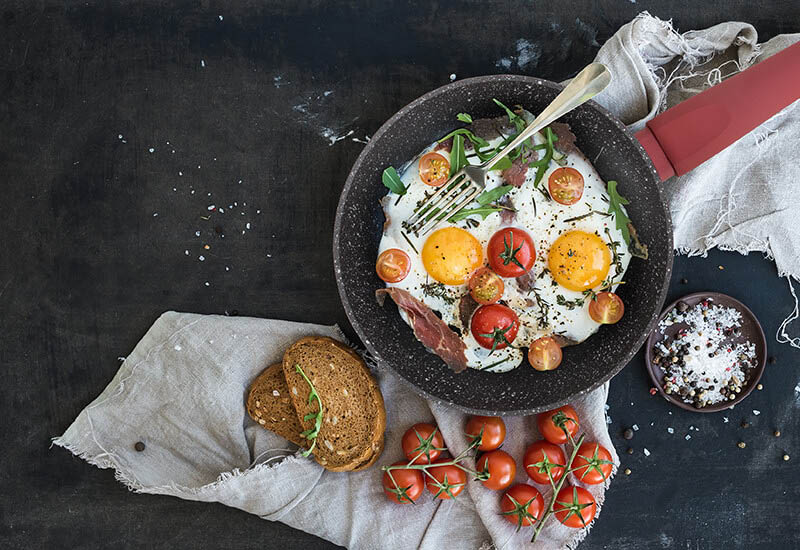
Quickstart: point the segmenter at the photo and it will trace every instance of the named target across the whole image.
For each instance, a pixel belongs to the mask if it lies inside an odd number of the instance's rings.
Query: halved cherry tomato
[[[476,464],[478,472],[484,476],[489,476],[485,479],[481,479],[484,486],[491,490],[501,490],[506,488],[512,483],[516,473],[516,465],[514,459],[507,452],[498,449],[483,454]]]
[[[562,167],[554,170],[549,177],[548,182],[548,186],[551,197],[557,202],[564,205],[572,205],[579,201],[584,191],[584,179],[581,173],[577,170],[571,167]]]
[[[391,248],[383,251],[378,257],[376,265],[376,271],[379,277],[386,282],[395,283],[403,280],[408,274],[410,270],[410,259],[407,253],[402,250],[395,248]]]
[[[610,476],[613,466],[612,456],[607,449],[598,443],[590,442],[586,442],[581,445],[573,462],[574,474],[581,482],[588,484],[599,484],[604,482]]]
[[[594,498],[590,492],[582,487],[568,486],[564,486],[559,492],[556,497],[553,510],[557,519],[563,524],[569,527],[578,528],[589,526],[596,513],[596,504]]]
[[[478,344],[493,351],[497,349],[502,349],[511,344],[516,337],[519,327],[519,320],[517,314],[510,308],[501,304],[492,304],[479,307],[473,315],[471,322],[471,332]]]
[[[557,482],[563,475],[565,471],[566,459],[564,452],[561,447],[545,440],[539,440],[530,445],[525,452],[523,460],[523,465],[530,479],[539,484],[550,485],[550,480],[548,477],[548,471],[554,482]]]
[[[468,421],[465,433],[473,439],[480,438],[480,443],[477,449],[481,451],[490,451],[499,448],[505,439],[506,433],[506,427],[502,418],[489,416],[471,416]]]
[[[526,484],[518,484],[508,489],[501,500],[500,508],[502,514],[506,520],[516,525],[518,529],[524,526],[528,526],[532,525],[541,517],[544,506],[544,501],[540,492],[535,488]]]
[[[542,413],[537,416],[537,425],[542,436],[551,443],[556,444],[563,444],[567,442],[569,438],[565,432],[566,429],[573,438],[577,434],[579,427],[579,421],[578,416],[573,407],[569,405],[565,405],[556,409]]]
[[[425,484],[422,471],[418,469],[399,468],[385,471],[383,477],[383,482],[384,492],[389,499],[401,503],[410,503],[417,500],[421,494]],[[406,463],[401,461],[394,464],[394,466],[406,465]]]
[[[420,178],[425,184],[436,187],[443,185],[449,179],[450,171],[450,163],[445,157],[435,152],[429,152],[421,157],[418,165]]]
[[[490,269],[486,267],[481,267],[474,272],[469,279],[468,286],[472,298],[477,302],[484,305],[496,303],[502,297],[504,290],[504,284],[502,279]]]
[[[430,476],[426,476],[426,484],[429,491],[433,494],[435,498],[444,499],[449,499],[454,498],[463,491],[466,484],[466,474],[464,470],[454,465],[433,466],[427,470]],[[441,458],[440,460],[435,462],[442,462]]]
[[[619,296],[611,292],[600,292],[590,300],[588,309],[590,317],[597,323],[608,324],[613,324],[619,321],[622,317],[624,313],[624,304]]]
[[[534,241],[526,231],[513,227],[500,229],[490,238],[487,248],[487,254],[491,268],[502,277],[517,277],[527,272],[533,267],[536,257]]]
[[[444,442],[442,436],[437,427],[426,423],[418,423],[407,430],[402,437],[402,447],[407,459],[415,464],[427,464],[437,459],[441,454],[444,449]]]
[[[553,370],[559,366],[562,360],[562,351],[560,347],[552,337],[541,337],[531,343],[528,353],[528,358],[529,362],[533,368],[539,371],[546,371]]]

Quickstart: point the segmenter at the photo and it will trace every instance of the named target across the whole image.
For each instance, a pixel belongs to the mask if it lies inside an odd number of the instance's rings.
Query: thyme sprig
[[[306,414],[303,419],[305,421],[314,420],[314,426],[301,432],[300,436],[312,442],[311,446],[301,454],[305,457],[309,456],[315,447],[317,437],[321,428],[323,413],[323,404],[313,384],[298,363],[295,365],[296,372],[300,374],[309,386],[310,390],[308,400],[309,405],[316,399],[318,406],[318,411]]]

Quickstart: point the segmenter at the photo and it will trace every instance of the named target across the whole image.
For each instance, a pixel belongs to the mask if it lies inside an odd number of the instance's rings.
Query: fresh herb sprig
[[[404,195],[407,191],[407,190],[395,168],[392,165],[383,170],[382,179],[383,184],[392,192],[398,195]]]
[[[629,204],[629,201],[617,192],[617,182],[613,180],[609,180],[607,186],[610,200],[608,212],[614,214],[616,227],[621,233],[626,244],[630,246],[631,240],[629,225],[631,221],[623,210],[622,206]]]
[[[310,390],[308,400],[309,405],[316,399],[318,406],[318,411],[306,414],[303,419],[305,421],[314,420],[314,426],[301,432],[300,436],[312,442],[311,446],[301,454],[305,457],[309,456],[315,447],[317,437],[321,428],[323,413],[323,404],[313,384],[299,364],[295,364],[295,369],[303,378],[309,386]]]

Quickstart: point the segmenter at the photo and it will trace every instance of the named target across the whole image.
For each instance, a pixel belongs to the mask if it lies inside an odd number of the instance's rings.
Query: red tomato
[[[570,167],[562,167],[554,170],[549,177],[548,186],[551,197],[557,202],[564,205],[572,205],[579,201],[584,191],[584,179],[580,172],[574,168]]]
[[[504,284],[502,279],[487,267],[481,267],[474,272],[471,276],[468,283],[469,290],[472,297],[478,303],[483,305],[495,303],[502,297],[504,290]]]
[[[553,370],[559,366],[562,360],[562,351],[560,347],[552,337],[542,337],[531,343],[528,353],[528,358],[529,362],[534,369],[540,371],[546,371]]]
[[[499,417],[483,416],[471,416],[468,421],[465,433],[473,439],[480,438],[480,443],[477,448],[479,451],[489,451],[494,450],[500,447],[504,440],[506,435],[506,427],[503,419]]]
[[[410,259],[407,253],[399,249],[394,248],[385,250],[378,256],[376,267],[376,271],[379,277],[386,282],[395,283],[403,280],[408,274],[410,270]]]
[[[608,450],[598,443],[590,442],[581,445],[573,462],[574,474],[581,482],[588,484],[599,484],[604,482],[610,475],[612,471],[613,465],[612,457]]]
[[[546,440],[554,444],[563,444],[576,435],[579,428],[579,420],[577,414],[572,406],[566,405],[556,409],[539,414],[537,418],[537,422],[540,433]],[[565,430],[569,431],[570,437],[565,433]]]
[[[501,490],[506,488],[512,483],[516,473],[516,465],[513,457],[504,451],[500,450],[495,450],[483,454],[476,464],[478,472],[483,476],[489,476],[481,480],[485,487],[492,490]]]
[[[384,471],[383,482],[384,492],[389,499],[401,503],[409,503],[417,500],[421,494],[425,484],[422,471],[417,469],[398,468]],[[401,461],[394,464],[394,466],[404,466],[407,464]]]
[[[619,296],[611,292],[600,292],[590,300],[588,309],[590,317],[597,323],[608,324],[613,324],[619,321],[622,317],[624,313],[624,304]]]
[[[419,464],[426,464],[435,460],[439,457],[444,448],[444,443],[441,434],[435,426],[425,423],[417,423],[406,431],[402,438],[402,447],[405,454],[410,463]]]
[[[579,528],[588,526],[594,517],[596,512],[596,503],[591,493],[587,490],[581,487],[569,486],[565,486],[559,491],[554,504],[554,510],[556,518],[562,523],[568,527]]]
[[[471,322],[471,332],[478,344],[493,351],[497,349],[502,349],[511,344],[516,337],[519,327],[519,320],[517,314],[510,308],[501,304],[492,304],[479,307],[473,315]]]
[[[536,257],[534,241],[526,231],[518,228],[511,227],[499,230],[490,239],[487,248],[487,253],[490,265],[495,272],[503,277],[517,277],[529,271],[533,267]]]
[[[454,498],[463,491],[466,484],[466,474],[464,470],[454,465],[433,466],[427,470],[430,475],[426,479],[427,488],[433,494],[435,498],[444,499],[449,499]],[[441,460],[435,462],[443,462]]]
[[[446,183],[449,178],[450,168],[450,163],[445,157],[435,152],[429,152],[421,157],[418,164],[420,179],[426,184],[431,186],[438,187]]]
[[[540,492],[535,488],[526,484],[518,484],[508,489],[501,500],[501,511],[506,520],[516,525],[518,530],[523,526],[528,526],[532,525],[541,517],[544,506],[544,501]]]
[[[554,444],[544,440],[539,440],[530,445],[525,452],[523,460],[523,465],[530,479],[539,484],[550,485],[550,480],[548,476],[548,471],[553,482],[557,482],[563,475],[565,471],[566,459],[564,452],[560,446]]]

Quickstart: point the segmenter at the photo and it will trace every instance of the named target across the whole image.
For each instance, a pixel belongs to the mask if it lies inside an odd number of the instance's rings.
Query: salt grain
[[[634,431],[638,431],[639,430],[639,426],[637,424],[633,424],[632,427],[632,428]]]
[[[154,153],[155,149],[151,147],[151,148],[148,149],[149,153],[152,153],[150,154]]]
[[[670,427],[667,428],[668,433],[673,434],[674,432],[674,428]]]
[[[205,260],[205,257],[202,255],[200,255],[198,259],[200,260],[198,261],[202,261],[201,262]]]
[[[643,448],[643,452],[645,456],[650,456],[651,453],[650,452],[647,448]]]
[[[687,434],[686,433],[685,440],[687,440],[687,441],[691,439],[691,435]]]
[[[755,409],[751,412],[753,412],[753,414],[757,416],[760,415],[761,412],[759,410],[755,410]]]

